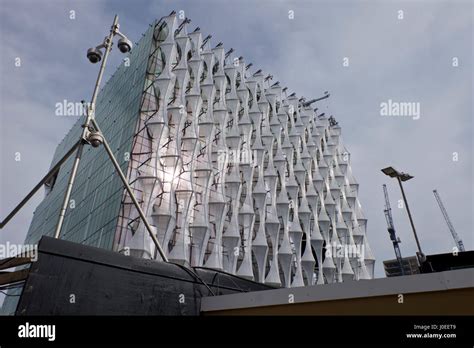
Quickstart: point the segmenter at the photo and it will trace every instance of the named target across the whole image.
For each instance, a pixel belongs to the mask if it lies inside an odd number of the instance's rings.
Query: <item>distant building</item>
[[[408,275],[419,274],[420,272],[417,256],[408,257],[402,258],[403,265],[404,275]],[[384,261],[383,260],[384,270],[387,277],[400,276],[402,275],[400,264],[397,259],[390,260]]]
[[[405,275],[408,275],[422,273],[433,273],[468,268],[474,268],[474,251],[465,251],[463,252],[450,253],[427,255],[426,258],[426,262],[420,267],[417,257],[413,256],[402,258],[403,262]],[[387,277],[402,276],[398,260],[393,260],[383,261],[385,273]]]

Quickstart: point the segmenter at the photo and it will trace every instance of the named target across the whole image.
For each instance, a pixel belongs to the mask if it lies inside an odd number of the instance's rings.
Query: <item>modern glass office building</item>
[[[340,127],[334,118],[320,114],[311,106],[314,100],[298,97],[261,70],[253,72],[243,58],[219,44],[213,48],[209,37],[204,38],[199,28],[189,33],[187,20],[179,23],[174,13],[153,23],[124,62],[101,90],[97,101],[96,118],[168,258],[185,265],[213,268],[272,285],[291,287],[372,278],[375,261],[367,240],[367,222],[357,196],[359,187],[353,176],[350,164],[351,155],[342,143]],[[103,148],[88,147],[84,151],[61,233],[61,238],[80,243],[152,259],[160,259],[150,237]],[[26,240],[27,244],[38,242],[42,235],[53,235],[73,159],[71,157],[46,187],[46,196],[36,210]],[[82,118],[73,127],[58,146],[52,162],[52,167],[80,137]]]

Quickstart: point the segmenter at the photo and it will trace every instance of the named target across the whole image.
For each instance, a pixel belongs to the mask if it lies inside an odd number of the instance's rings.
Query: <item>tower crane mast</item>
[[[437,190],[433,190],[434,195],[436,199],[441,211],[450,231],[454,240],[459,251],[465,251],[465,248],[463,243],[459,236],[455,230],[448,215],[446,210],[438,193]]]
[[[383,188],[385,200],[385,207],[384,211],[387,223],[388,228],[387,229],[389,233],[391,241],[392,241],[395,254],[400,266],[401,274],[403,275],[405,274],[403,264],[399,243],[401,243],[400,239],[396,236],[395,229],[393,221],[387,188],[385,184],[383,184]]]

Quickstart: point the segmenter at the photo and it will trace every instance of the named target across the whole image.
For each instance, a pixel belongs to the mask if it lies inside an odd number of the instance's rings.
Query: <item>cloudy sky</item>
[[[384,277],[382,260],[395,258],[386,228],[382,184],[388,184],[396,230],[402,241],[401,247],[403,256],[414,255],[416,247],[405,210],[396,207],[401,195],[396,182],[385,177],[379,169],[392,165],[415,176],[405,187],[423,249],[426,254],[450,252],[454,244],[431,190],[438,189],[456,229],[468,250],[473,248],[473,69],[473,6],[471,1],[253,1],[243,0],[221,1],[129,1],[0,0],[0,111],[1,115],[0,156],[0,219],[4,218],[47,172],[56,146],[75,121],[75,117],[55,117],[55,104],[64,100],[77,101],[90,98],[98,67],[89,64],[85,56],[87,48],[99,43],[107,34],[115,13],[120,16],[121,30],[136,42],[154,19],[168,14],[171,10],[182,11],[192,20],[190,30],[199,25],[204,35],[213,34],[212,45],[221,41],[251,62],[254,70],[262,69],[298,95],[309,98],[321,96],[327,89],[332,96],[318,106],[328,114],[333,114],[342,127],[344,141],[351,154],[353,171],[360,184],[360,199],[368,220],[368,237],[377,260],[376,277]],[[0,233],[0,243],[20,243],[24,240],[34,209],[42,198],[42,191]],[[420,118],[381,116],[380,104],[389,101],[420,104]],[[121,56],[114,50],[106,74],[107,79],[119,64]],[[20,162],[14,159],[20,153]]]

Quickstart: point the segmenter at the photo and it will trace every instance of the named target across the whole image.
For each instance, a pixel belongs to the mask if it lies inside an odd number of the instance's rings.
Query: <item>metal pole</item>
[[[416,231],[412,217],[408,204],[403,187],[401,180],[399,176],[397,176],[397,178],[402,194],[406,208],[410,222],[415,238],[420,255],[423,260],[424,255],[421,249],[421,247]],[[419,261],[424,262],[424,260]]]
[[[71,148],[56,164],[43,178],[30,192],[12,211],[0,224],[0,229],[2,229],[16,214],[27,202],[37,191],[57,173],[62,165],[73,153],[77,148],[80,145],[81,141],[79,141],[75,144]]]
[[[169,262],[158,240],[154,234],[149,223],[136,198],[126,178],[121,169],[119,164],[116,159],[107,141],[104,136],[103,140],[103,144],[116,170],[120,177],[138,212],[142,220],[160,255],[165,262]],[[94,127],[98,132],[102,133],[95,119],[90,119]]]
[[[118,16],[116,15],[108,37],[105,38],[104,42],[105,52],[99,71],[92,97],[91,104],[88,109],[85,122],[83,126],[83,131],[81,137],[81,143],[78,148],[71,172],[61,208],[57,225],[54,234],[54,238],[59,238],[64,220],[65,215],[70,198],[75,179],[81,158],[86,135],[89,130],[90,121],[94,118],[95,110],[95,105],[101,81],[105,68],[108,56],[112,47],[112,41],[117,29],[118,20]]]
[[[118,15],[115,15],[113,24],[111,28],[109,36],[105,39],[104,43],[105,47],[105,53],[101,65],[94,89],[90,106],[91,112],[88,112],[86,123],[87,127],[88,126],[91,118],[94,118],[95,114],[95,105],[99,90],[101,81],[105,68],[108,56],[112,48],[112,41],[114,36],[118,29]]]
[[[55,229],[54,238],[59,238],[65,215],[70,198],[73,186],[82,154],[83,146],[84,148],[84,143],[81,141],[77,150],[75,159],[74,160],[67,186],[59,216],[58,222]]]

